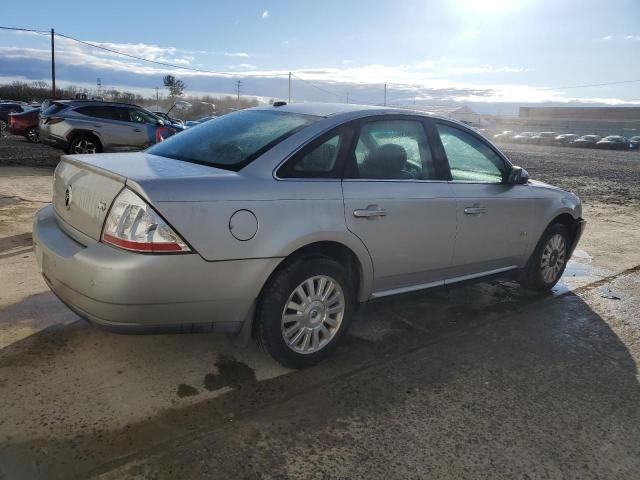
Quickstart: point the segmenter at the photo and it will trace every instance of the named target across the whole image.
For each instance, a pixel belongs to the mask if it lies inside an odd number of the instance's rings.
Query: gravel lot
[[[551,295],[539,296],[523,291],[513,282],[494,281],[424,292],[373,302],[359,312],[347,341],[330,360],[310,370],[291,372],[275,364],[254,345],[245,346],[216,334],[135,336],[111,335],[78,319],[49,292],[37,270],[31,243],[31,217],[51,196],[51,172],[59,151],[11,137],[0,140],[0,159],[11,158],[0,170],[0,480],[92,478],[107,479],[262,478],[266,479],[427,478],[593,478],[638,479],[640,468],[640,316],[640,183],[640,154],[548,147],[503,145],[516,164],[528,169],[533,177],[574,191],[584,199],[588,229],[560,284]]]
[[[528,170],[532,178],[547,182],[576,193],[587,203],[600,202],[611,204],[626,204],[631,201],[636,202],[640,201],[640,151],[619,151],[526,145],[500,144],[499,146],[507,153],[514,163]]]

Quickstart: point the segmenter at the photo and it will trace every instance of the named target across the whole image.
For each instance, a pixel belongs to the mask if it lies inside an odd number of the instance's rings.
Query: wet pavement
[[[307,371],[289,371],[274,363],[256,346],[215,334],[128,336],[106,333],[77,318],[48,291],[37,270],[31,245],[30,218],[50,194],[50,172],[40,169],[4,169],[0,175],[0,263],[0,480],[49,478],[160,479],[209,478],[640,478],[640,403],[637,367],[640,356],[640,215],[634,205],[586,204],[588,229],[563,278],[552,294],[538,295],[520,289],[515,281],[497,280],[382,299],[366,305],[358,313],[350,335],[330,360]]]

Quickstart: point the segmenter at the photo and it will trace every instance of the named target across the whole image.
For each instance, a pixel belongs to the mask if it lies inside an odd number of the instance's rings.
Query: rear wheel
[[[570,239],[568,231],[566,226],[558,223],[550,226],[543,234],[523,273],[521,283],[527,288],[542,291],[546,291],[552,289],[559,280],[564,272],[568,260]]]
[[[311,258],[296,260],[275,274],[269,281],[260,297],[256,314],[257,332],[260,342],[273,358],[287,368],[302,368],[314,365],[329,355],[346,333],[352,318],[355,299],[352,283],[345,269],[337,261],[327,258]]]
[[[0,120],[0,137],[4,137],[7,136],[8,132],[7,123],[2,120]]]
[[[79,135],[74,138],[71,143],[69,147],[69,154],[89,154],[100,153],[102,149],[100,142],[95,136],[91,135]]]
[[[27,132],[26,139],[32,143],[39,143],[39,132],[37,128],[30,128]]]

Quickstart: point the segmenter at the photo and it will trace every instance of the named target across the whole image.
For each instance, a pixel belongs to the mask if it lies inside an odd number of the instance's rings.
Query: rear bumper
[[[66,151],[68,149],[69,143],[65,138],[57,137],[44,133],[41,129],[40,134],[40,142],[56,148],[62,149]]]
[[[52,205],[38,211],[34,220],[33,238],[39,266],[49,287],[69,308],[85,319],[113,331],[123,333],[153,333],[210,330],[234,333],[239,331],[264,283],[281,259],[260,259],[208,262],[197,254],[169,255],[153,255],[133,253],[111,247],[100,242],[83,245],[72,239],[58,226]]]

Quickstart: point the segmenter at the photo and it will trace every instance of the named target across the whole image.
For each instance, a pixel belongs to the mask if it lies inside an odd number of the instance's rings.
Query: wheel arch
[[[99,141],[102,148],[104,149],[104,141],[101,135],[97,132],[92,130],[86,129],[73,129],[66,135],[67,141],[71,144],[75,138],[81,135],[87,135],[95,137]]]
[[[368,270],[371,266],[369,258],[363,259],[353,249],[341,242],[333,240],[319,240],[304,245],[297,248],[284,258],[273,271],[266,280],[265,285],[269,282],[272,277],[292,262],[304,257],[308,258],[319,257],[331,258],[346,267],[348,275],[353,281],[354,290],[359,301],[367,300],[369,293],[372,273]]]
[[[333,259],[346,266],[348,274],[353,281],[357,300],[361,302],[369,298],[372,280],[372,265],[369,257],[363,260],[353,249],[341,242],[333,240],[319,240],[301,246],[290,253],[275,267],[264,282],[256,299],[246,318],[240,334],[246,344],[250,338],[255,336],[256,319],[255,310],[255,305],[262,295],[264,290],[274,276],[293,262],[303,258],[316,258],[321,257]]]

